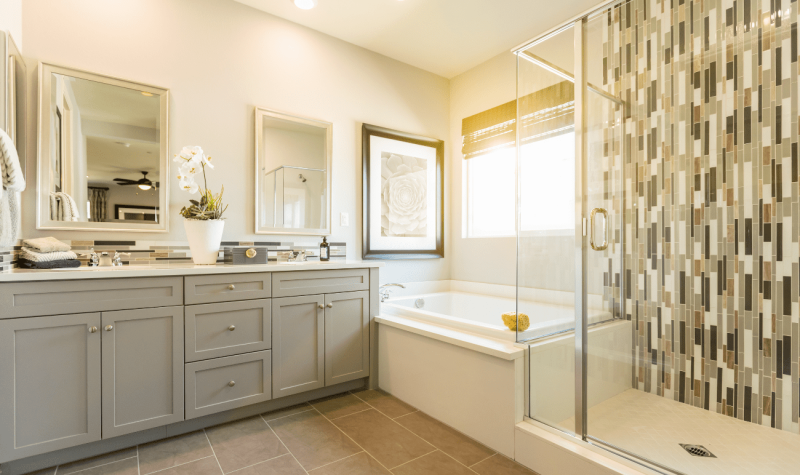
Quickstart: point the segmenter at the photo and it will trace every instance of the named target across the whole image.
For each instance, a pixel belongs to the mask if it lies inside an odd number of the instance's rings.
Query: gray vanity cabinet
[[[102,312],[102,378],[103,396],[102,409],[103,439],[114,437],[184,420],[184,307],[161,307],[157,308]]]
[[[100,440],[101,436],[101,320],[100,313],[81,314],[0,320],[0,463]]]
[[[307,295],[309,296],[276,298],[272,299],[272,369],[273,399],[325,387],[324,320],[325,299],[323,295]]]
[[[325,382],[327,386],[369,376],[369,292],[365,291],[325,294]]]

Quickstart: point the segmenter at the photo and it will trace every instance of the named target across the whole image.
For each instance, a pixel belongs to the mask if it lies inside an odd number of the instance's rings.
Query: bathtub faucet
[[[388,283],[380,286],[379,293],[380,297],[380,301],[383,302],[389,298],[391,289],[387,288],[395,286],[401,288],[405,288],[404,284],[394,283]]]

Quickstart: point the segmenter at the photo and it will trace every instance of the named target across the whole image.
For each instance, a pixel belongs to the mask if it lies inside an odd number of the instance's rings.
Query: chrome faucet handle
[[[121,266],[123,265],[122,260],[122,256],[130,257],[132,253],[124,253],[116,252],[115,250],[115,254],[112,262],[112,266]]]
[[[95,252],[93,248],[88,252],[80,252],[76,253],[84,257],[89,257],[90,261],[87,265],[91,267],[95,267],[99,266],[99,257],[97,253]]]

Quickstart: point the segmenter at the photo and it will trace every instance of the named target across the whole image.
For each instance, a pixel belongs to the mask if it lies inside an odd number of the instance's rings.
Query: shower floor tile
[[[588,430],[589,435],[623,449],[689,475],[702,474],[797,474],[800,466],[800,435],[767,427],[725,416],[634,389],[630,389],[589,409]],[[681,447],[680,443],[701,445],[713,453],[717,458],[696,457],[689,454]],[[575,423],[569,419],[562,422],[562,426]]]

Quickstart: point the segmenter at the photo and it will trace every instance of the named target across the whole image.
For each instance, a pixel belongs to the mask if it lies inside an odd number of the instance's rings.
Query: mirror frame
[[[308,118],[263,108],[255,107],[255,188],[254,192],[255,198],[255,204],[254,225],[256,234],[296,235],[303,236],[309,235],[314,236],[331,236],[332,162],[332,123],[315,119]],[[317,127],[326,129],[326,177],[327,195],[326,204],[327,228],[310,229],[263,227],[259,226],[260,199],[259,192],[262,180],[260,171],[261,151],[264,150],[263,117],[269,117]]]
[[[164,88],[51,64],[38,62],[38,93],[37,170],[37,220],[36,229],[43,230],[97,231],[104,232],[133,232],[166,233],[169,229],[169,182],[169,103],[169,90]],[[135,224],[54,221],[50,219],[49,202],[49,178],[45,178],[45,172],[49,171],[50,142],[50,110],[52,79],[53,73],[97,82],[109,85],[151,93],[160,98],[159,165],[159,208],[164,211],[160,222],[156,224]],[[115,226],[102,226],[111,224]]]

